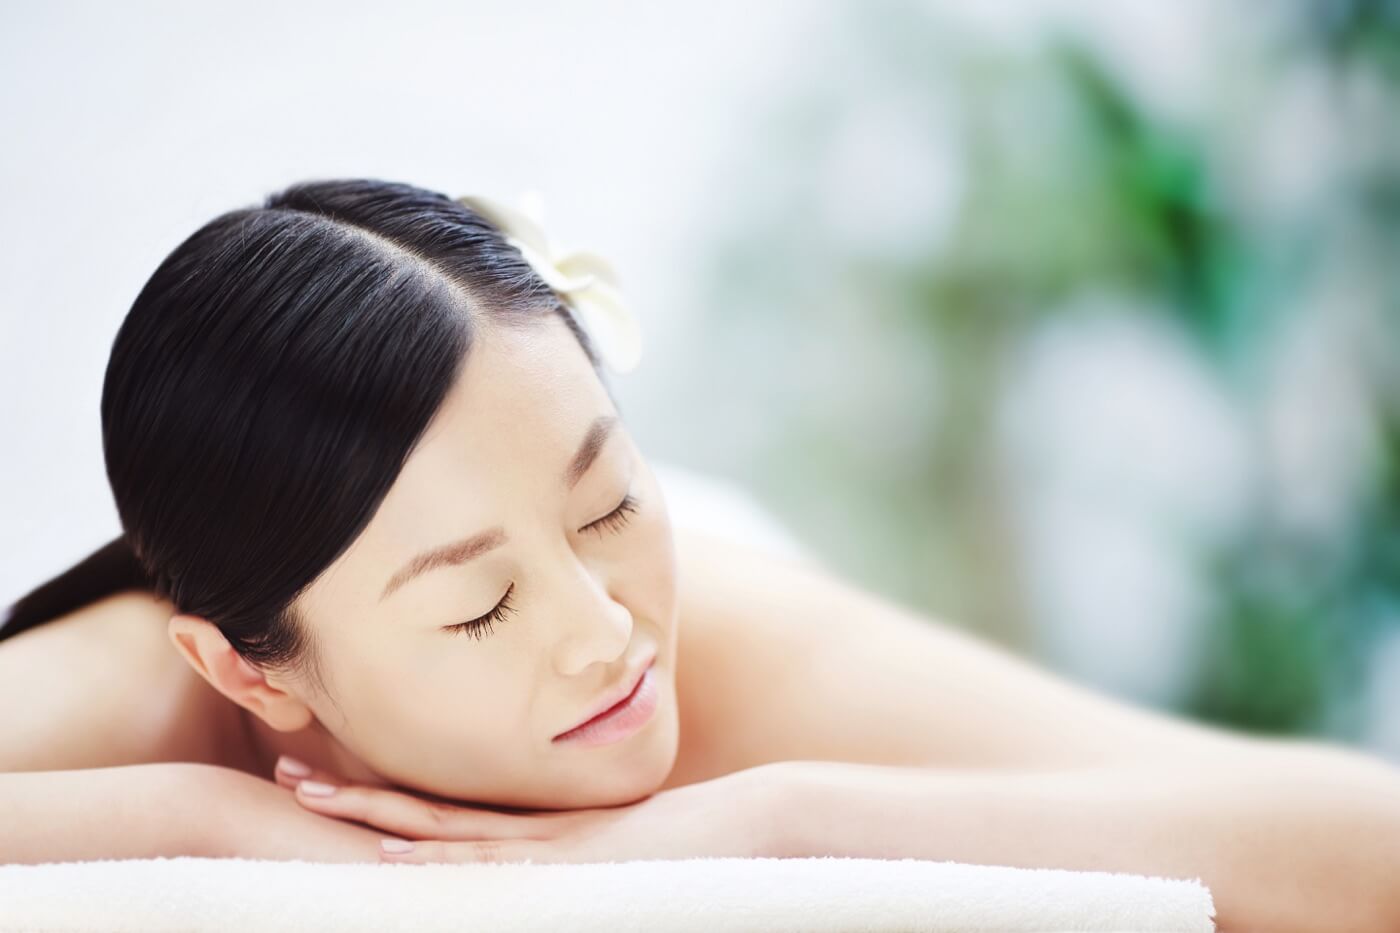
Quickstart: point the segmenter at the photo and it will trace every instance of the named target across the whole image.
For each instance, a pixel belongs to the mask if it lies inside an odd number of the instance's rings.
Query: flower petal
[[[642,352],[642,337],[639,325],[624,303],[619,292],[604,282],[598,281],[591,286],[570,295],[568,299],[579,315],[583,325],[595,342],[611,369],[619,373],[631,372],[638,365]]]
[[[521,251],[524,257],[546,283],[557,292],[565,294],[588,287],[595,278],[591,273],[575,277],[563,275],[549,259],[518,239],[508,236],[507,241]]]
[[[573,250],[553,258],[553,265],[563,274],[569,276],[580,276],[586,274],[591,274],[615,286],[619,285],[619,278],[615,269],[604,257],[596,253],[584,250]]]
[[[454,200],[482,215],[509,237],[525,243],[538,254],[548,257],[552,251],[547,235],[541,226],[526,213],[494,199],[478,195],[464,195]]]

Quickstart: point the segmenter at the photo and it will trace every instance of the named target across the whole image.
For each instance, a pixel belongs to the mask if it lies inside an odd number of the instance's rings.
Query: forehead
[[[405,466],[405,473],[418,470],[421,464],[445,458],[457,466],[469,468],[526,468],[519,455],[544,452],[556,446],[577,445],[580,430],[599,413],[615,411],[607,393],[574,336],[559,318],[552,315],[509,328],[483,324],[477,331],[461,374]]]

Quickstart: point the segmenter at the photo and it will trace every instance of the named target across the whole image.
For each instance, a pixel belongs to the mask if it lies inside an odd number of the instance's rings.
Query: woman
[[[194,852],[266,857],[574,860],[755,854],[898,855],[1203,877],[1225,905],[1277,912],[1285,870],[1232,874],[1243,851],[1206,823],[1204,807],[1279,763],[1366,790],[1369,819],[1400,795],[1393,771],[1358,754],[1227,734],[1100,697],[958,632],[843,584],[821,569],[701,534],[674,532],[656,479],[610,397],[600,355],[626,369],[637,345],[612,291],[595,289],[609,272],[594,256],[554,257],[530,220],[491,203],[371,179],[303,183],[209,222],[167,256],[138,296],[114,341],[101,403],[105,458],[124,536],[17,604],[0,638],[39,628],[0,647],[0,675],[27,724],[0,744],[6,791],[49,806],[47,819],[75,819],[84,768],[115,782],[134,765],[190,764],[125,787],[184,834],[95,843],[86,857]],[[73,858],[73,847],[35,837],[23,857]],[[407,857],[371,848],[385,833],[423,842]],[[1160,834],[1190,813],[1202,825],[1170,846]],[[1077,832],[1087,824],[1114,824],[1119,842]],[[1347,872],[1328,890],[1372,893]],[[606,721],[579,726],[625,696]],[[1001,835],[989,819],[1017,813]],[[53,671],[81,668],[58,689]]]

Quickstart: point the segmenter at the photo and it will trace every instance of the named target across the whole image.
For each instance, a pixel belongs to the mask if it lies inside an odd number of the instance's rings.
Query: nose
[[[632,639],[633,619],[630,610],[615,599],[609,591],[609,574],[607,568],[590,566],[588,562],[576,557],[565,562],[570,569],[562,585],[564,590],[561,606],[561,634],[556,651],[556,665],[561,674],[568,676],[576,675],[595,663],[611,664],[623,655]]]

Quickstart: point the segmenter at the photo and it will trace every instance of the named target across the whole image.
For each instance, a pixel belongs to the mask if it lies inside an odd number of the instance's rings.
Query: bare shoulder
[[[0,770],[19,771],[72,769],[185,759],[203,724],[195,721],[210,707],[190,702],[195,674],[168,642],[165,624],[174,608],[147,591],[128,590],[110,595],[0,642],[0,701],[12,714],[0,739]]]
[[[127,589],[103,597],[41,624],[0,643],[0,651],[11,650],[15,645],[48,644],[75,638],[103,638],[128,636],[135,630],[157,630],[156,624],[144,625],[139,620],[165,622],[173,608],[168,602],[157,598],[152,592],[138,589]],[[165,630],[161,626],[158,630],[162,638]]]
[[[106,658],[108,668],[134,664],[138,674],[146,670],[149,663],[161,654],[155,650],[164,639],[164,622],[169,616],[166,605],[151,593],[139,590],[125,590],[104,597],[0,642],[0,662],[9,673],[28,665],[40,670],[50,679],[72,680],[79,676],[97,677],[101,672],[92,668],[98,658]]]
[[[828,760],[960,768],[1065,768],[1190,751],[1226,750],[1239,747],[1245,738],[1095,692],[954,624],[918,612],[848,582],[819,563],[790,559],[728,538],[689,530],[677,532],[680,622],[677,674],[683,753],[676,766],[694,773],[745,768],[776,760]]]

